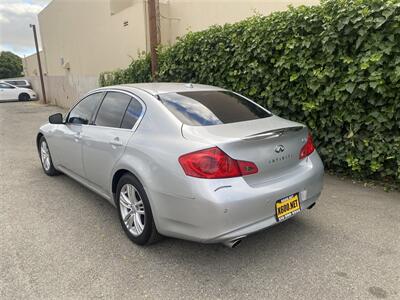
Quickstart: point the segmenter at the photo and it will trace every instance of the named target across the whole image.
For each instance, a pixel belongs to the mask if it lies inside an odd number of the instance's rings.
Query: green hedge
[[[172,46],[159,50],[159,81],[193,82],[219,86],[234,90],[250,97],[280,116],[305,123],[311,128],[316,143],[326,166],[331,169],[365,178],[391,179],[400,182],[400,0],[323,0],[320,6],[291,8],[287,11],[274,13],[268,16],[256,16],[234,24],[215,26],[201,32],[189,33]],[[151,81],[149,56],[134,61],[127,69],[100,75],[101,85]]]

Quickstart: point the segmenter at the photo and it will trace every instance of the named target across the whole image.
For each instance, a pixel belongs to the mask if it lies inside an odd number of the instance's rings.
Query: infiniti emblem
[[[285,147],[282,145],[277,145],[274,150],[276,153],[280,153],[285,151]]]

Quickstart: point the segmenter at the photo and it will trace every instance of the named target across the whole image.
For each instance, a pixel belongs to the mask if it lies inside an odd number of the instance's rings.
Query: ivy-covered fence
[[[172,46],[159,49],[159,81],[191,82],[215,85],[234,90],[250,97],[278,115],[307,124],[311,130],[325,165],[331,169],[365,178],[393,179],[400,183],[400,0],[324,0],[319,6],[294,8],[266,16],[256,16],[234,24],[215,26],[201,32],[189,33]],[[144,56],[133,61],[127,69],[101,74],[100,85],[151,81],[149,56]]]

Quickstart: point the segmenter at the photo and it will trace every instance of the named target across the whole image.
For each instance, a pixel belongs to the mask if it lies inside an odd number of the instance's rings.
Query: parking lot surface
[[[230,249],[220,245],[206,245],[168,238],[150,247],[139,247],[128,240],[120,227],[115,208],[100,197],[66,176],[48,177],[42,172],[35,145],[37,128],[47,120],[48,115],[62,110],[56,107],[17,102],[0,104],[0,299],[36,298],[45,299],[65,298],[76,299],[89,298],[228,299],[400,299],[400,194],[396,192],[384,192],[380,187],[370,187],[326,175],[323,194],[315,207],[283,223],[244,239],[238,248]]]

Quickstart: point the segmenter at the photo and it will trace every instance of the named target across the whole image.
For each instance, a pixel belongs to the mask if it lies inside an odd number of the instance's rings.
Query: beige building
[[[48,102],[69,108],[81,95],[98,86],[98,77],[101,72],[127,67],[132,59],[137,57],[140,52],[149,51],[149,42],[147,1],[143,0],[54,0],[40,12],[38,17],[42,42],[42,58]],[[161,44],[168,45],[173,44],[177,37],[182,36],[189,31],[196,31],[204,29],[214,24],[222,24],[235,22],[256,14],[268,14],[274,11],[286,9],[288,5],[307,5],[318,4],[320,0],[186,0],[159,0],[159,28]],[[36,57],[34,54],[24,60],[25,75],[31,79],[34,87],[40,94]]]

